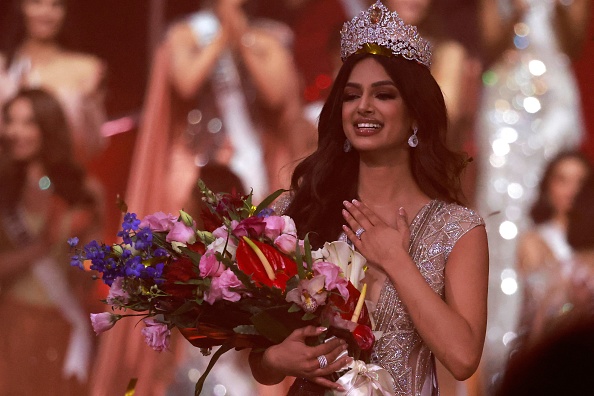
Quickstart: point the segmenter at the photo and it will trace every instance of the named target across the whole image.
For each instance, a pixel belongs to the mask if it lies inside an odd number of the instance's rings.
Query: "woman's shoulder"
[[[446,202],[437,200],[437,202],[441,203],[438,213],[442,215],[448,215],[451,221],[457,221],[471,223],[477,225],[484,225],[484,221],[477,211],[471,208],[455,202]]]

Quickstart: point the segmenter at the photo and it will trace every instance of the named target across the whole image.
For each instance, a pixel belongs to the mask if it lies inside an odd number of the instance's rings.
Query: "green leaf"
[[[309,323],[304,323],[299,316],[288,312],[286,306],[282,306],[264,310],[257,314],[253,315],[250,319],[260,334],[276,344],[281,343],[284,339],[290,335],[293,330],[307,325]]]
[[[288,312],[292,313],[293,312],[297,312],[301,311],[301,309],[298,305],[294,303],[288,310]]]
[[[305,313],[302,317],[301,319],[304,321],[309,321],[314,319],[318,317],[315,314],[311,313]]]
[[[280,189],[274,192],[264,199],[257,207],[255,211],[256,216],[261,210],[262,210],[266,208],[283,193],[288,190]]]
[[[233,329],[235,333],[241,334],[254,335],[260,335],[256,329],[256,327],[252,325],[239,325],[241,326],[237,326]]]
[[[305,237],[304,241],[305,259],[305,260],[308,265],[308,270],[311,271],[313,270],[312,266],[313,262],[311,251],[311,245],[309,241],[309,232]]]

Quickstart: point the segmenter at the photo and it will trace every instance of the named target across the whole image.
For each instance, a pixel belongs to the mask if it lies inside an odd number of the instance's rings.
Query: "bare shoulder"
[[[187,45],[192,43],[197,46],[194,32],[189,25],[185,20],[181,20],[171,25],[168,30],[166,36],[166,42],[173,45],[183,44]]]
[[[91,54],[76,52],[68,52],[63,55],[60,63],[63,72],[68,73],[70,77],[78,82],[79,86],[84,87],[86,91],[91,92],[96,90],[100,85],[105,75],[107,68],[106,63],[98,57]]]

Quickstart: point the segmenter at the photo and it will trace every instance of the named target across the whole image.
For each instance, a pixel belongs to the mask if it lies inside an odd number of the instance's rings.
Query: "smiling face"
[[[3,137],[8,142],[9,154],[13,160],[20,161],[27,161],[36,157],[41,152],[42,140],[42,133],[40,128],[35,119],[32,105],[30,100],[26,98],[18,98],[12,103],[8,109],[3,132]]]
[[[398,89],[381,64],[372,58],[365,58],[355,65],[344,89],[342,111],[342,120],[344,133],[353,146],[361,154],[369,152],[392,152],[399,149],[408,148],[407,141],[411,133],[412,122],[405,103]]]
[[[23,0],[22,5],[22,10],[28,36],[37,40],[52,40],[56,38],[62,27],[66,11],[64,0]]]

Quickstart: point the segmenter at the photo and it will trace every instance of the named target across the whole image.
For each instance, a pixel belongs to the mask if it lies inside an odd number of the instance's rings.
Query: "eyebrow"
[[[394,86],[396,86],[394,82],[390,80],[381,80],[383,81],[378,81],[371,84],[372,87],[384,86],[388,85],[396,87]],[[361,86],[361,84],[351,82],[347,82],[346,85],[347,87],[351,87],[360,88]]]

